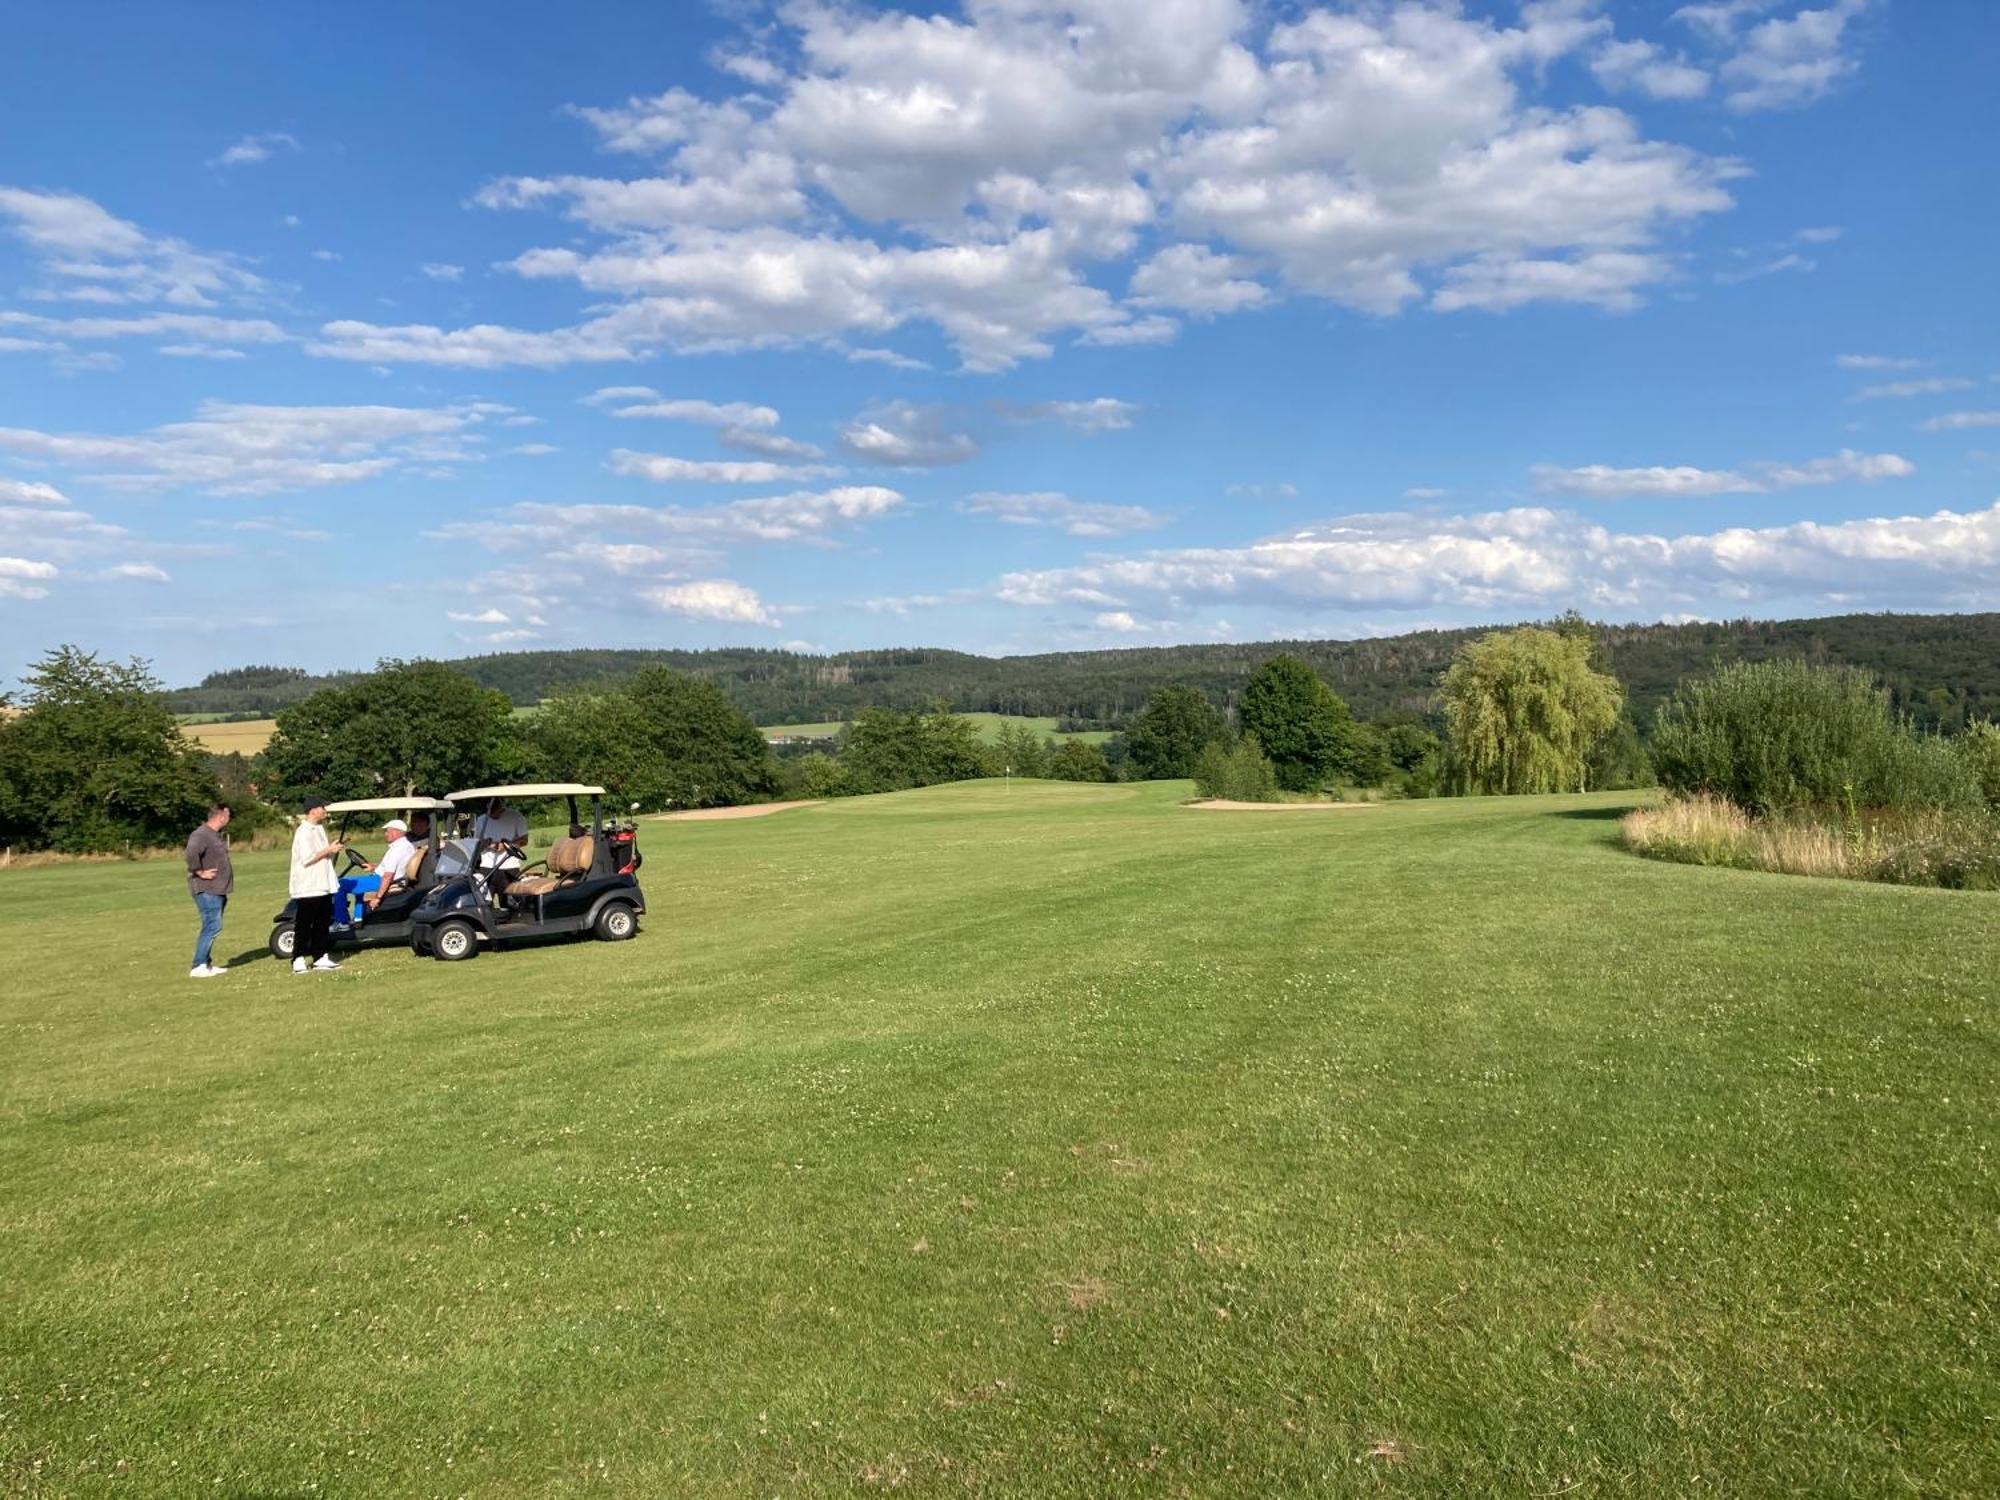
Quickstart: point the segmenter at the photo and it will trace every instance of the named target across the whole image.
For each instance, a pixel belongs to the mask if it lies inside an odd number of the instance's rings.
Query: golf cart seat
[[[427,845],[418,845],[410,858],[405,865],[402,872],[389,888],[391,890],[400,890],[417,886],[422,882],[425,867],[430,851]]]
[[[595,840],[590,834],[581,834],[559,839],[552,847],[545,863],[545,873],[523,877],[507,887],[508,900],[518,897],[538,898],[580,880],[590,872],[595,856]]]

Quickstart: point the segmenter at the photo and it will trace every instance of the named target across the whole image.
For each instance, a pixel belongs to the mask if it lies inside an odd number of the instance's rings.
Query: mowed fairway
[[[651,918],[636,942],[535,949],[450,966],[383,951],[305,979],[260,959],[213,983],[185,980],[194,914],[171,861],[0,874],[0,1489],[51,1494],[816,1494],[865,1490],[1032,1495],[1976,1495],[2000,1492],[1996,1355],[2000,898],[1651,864],[1616,849],[1614,814],[1631,796],[1426,802],[1303,818],[1184,811],[1187,787],[975,783],[736,821],[644,825]],[[278,856],[244,856],[221,953],[259,951],[284,880]]]

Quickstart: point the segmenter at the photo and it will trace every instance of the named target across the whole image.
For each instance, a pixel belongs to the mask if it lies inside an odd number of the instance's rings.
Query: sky
[[[993,654],[1206,641],[1363,636],[1560,614],[1630,621],[2000,608],[2000,315],[1994,272],[2000,9],[1988,0],[1346,0],[975,0],[909,8],[825,1],[295,6],[74,0],[10,10],[0,33],[0,682],[60,641],[150,660],[170,684],[243,663],[356,668],[382,658],[576,646],[950,647]]]

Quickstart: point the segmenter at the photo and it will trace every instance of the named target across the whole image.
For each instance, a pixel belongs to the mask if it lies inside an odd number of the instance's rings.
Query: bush
[[[1194,767],[1194,779],[1198,795],[1208,799],[1262,802],[1279,801],[1279,788],[1276,770],[1253,737],[1244,735],[1231,744],[1212,742],[1203,749]]]
[[[1046,775],[1052,779],[1076,782],[1101,783],[1111,780],[1111,769],[1103,753],[1093,744],[1074,738],[1065,741],[1047,758]]]
[[[1989,809],[2000,812],[2000,725],[1989,721],[1973,723],[1953,744],[1956,752],[1979,789],[1984,802]]]
[[[1892,715],[1887,695],[1860,669],[1782,660],[1732,664],[1681,685],[1658,717],[1652,756],[1661,785],[1679,794],[1709,793],[1760,814],[1839,805],[1851,798],[1864,807],[1963,806],[1971,776],[1947,771],[1935,745],[1929,749]]]

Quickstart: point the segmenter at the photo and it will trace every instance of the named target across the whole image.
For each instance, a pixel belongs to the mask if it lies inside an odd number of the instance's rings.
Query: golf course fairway
[[[304,977],[261,955],[285,882],[281,854],[240,855],[215,981],[185,979],[196,923],[176,859],[0,872],[0,1490],[51,1495],[786,1495],[867,1492],[1008,1495],[1970,1495],[2000,1493],[2000,1234],[2000,897],[1657,864],[1618,847],[1616,816],[1643,794],[1408,802],[1323,818],[1188,811],[1189,786],[975,782],[736,820],[641,824],[649,918],[631,943],[566,943],[445,964],[386,949]]]

